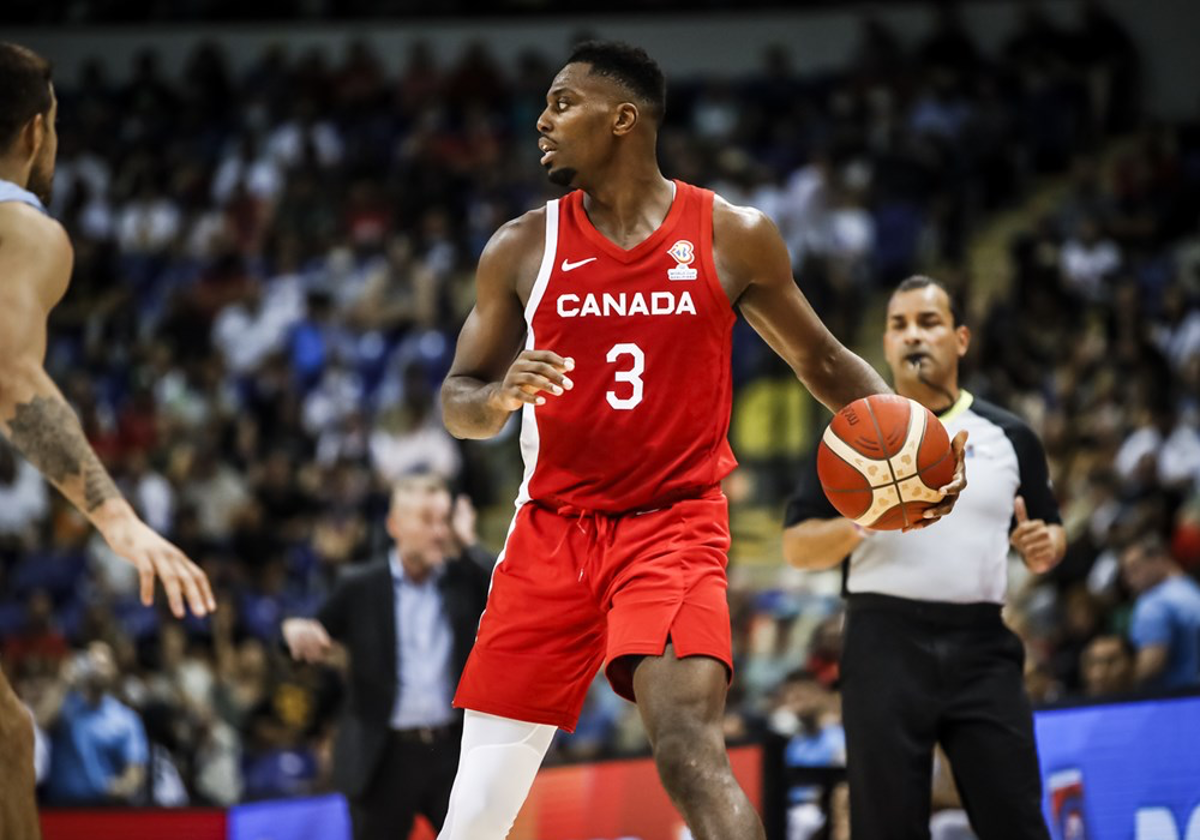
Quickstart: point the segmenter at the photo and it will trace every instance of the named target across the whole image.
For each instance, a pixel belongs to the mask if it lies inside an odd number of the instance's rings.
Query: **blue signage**
[[[1045,793],[1045,810],[1054,840],[1200,840],[1200,696],[1039,711],[1034,718]]]

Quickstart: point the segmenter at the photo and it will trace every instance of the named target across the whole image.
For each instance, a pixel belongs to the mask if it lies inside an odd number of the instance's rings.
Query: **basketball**
[[[951,481],[956,470],[948,433],[935,415],[919,403],[897,395],[874,395],[852,402],[837,413],[824,432],[817,456],[818,477],[825,493],[838,512],[862,526],[876,530],[896,530],[918,523],[924,510],[942,499],[938,489]]]

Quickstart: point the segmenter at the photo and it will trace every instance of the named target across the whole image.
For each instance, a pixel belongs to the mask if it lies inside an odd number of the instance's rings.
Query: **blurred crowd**
[[[531,54],[501,66],[480,42],[450,61],[415,42],[400,75],[388,76],[367,41],[351,41],[342,55],[269,49],[245,75],[234,76],[218,43],[198,46],[180,78],[165,78],[152,51],[135,56],[131,80],[114,84],[105,63],[90,61],[79,79],[58,79],[61,148],[53,208],[77,247],[72,291],[54,315],[47,365],[82,418],[91,442],[143,516],[204,566],[222,605],[212,620],[177,623],[138,603],[136,578],[22,460],[0,448],[0,624],[5,666],[43,729],[45,800],[220,804],[318,790],[327,784],[330,719],[342,692],[336,669],[292,664],[277,642],[281,618],[312,613],[340,569],[382,554],[389,484],[416,469],[442,473],[486,511],[508,504],[516,475],[510,427],[498,445],[456,442],[442,429],[435,396],[472,297],[472,267],[491,233],[504,221],[556,195],[537,163],[535,122],[561,54]],[[940,7],[926,39],[909,49],[879,20],[868,19],[843,68],[805,76],[792,71],[785,48],[770,49],[755,75],[672,79],[660,152],[666,172],[764,210],[780,225],[803,288],[837,333],[851,341],[865,300],[918,269],[935,270],[970,297],[967,240],[988,213],[1017,205],[1047,175],[1071,180],[1067,198],[1012,245],[1013,283],[976,326],[969,387],[1025,415],[1044,436],[1072,544],[1067,562],[1048,581],[1016,581],[1011,612],[1029,645],[1030,683],[1040,701],[1089,692],[1087,656],[1132,655],[1129,617],[1138,587],[1121,569],[1123,545],[1153,531],[1184,568],[1200,562],[1200,450],[1196,396],[1200,391],[1200,126],[1146,126],[1138,110],[1138,53],[1120,25],[1095,3],[1084,3],[1078,23],[1066,29],[1030,8],[1000,54],[983,55],[949,6]],[[836,692],[840,621],[836,591],[781,572],[779,589],[732,592],[739,675],[727,722],[730,738],[784,735],[793,764],[840,761]],[[636,715],[598,683],[576,735],[560,740],[554,755],[577,759],[645,748]],[[739,386],[778,371],[767,350],[740,325],[733,360]],[[110,740],[98,751],[79,746],[98,732]]]

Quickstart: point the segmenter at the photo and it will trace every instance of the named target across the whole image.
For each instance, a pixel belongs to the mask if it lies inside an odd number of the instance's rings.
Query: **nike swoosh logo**
[[[586,264],[596,260],[598,257],[591,257],[573,263],[568,261],[567,259],[564,259],[561,265],[561,270],[564,272],[569,272]]]

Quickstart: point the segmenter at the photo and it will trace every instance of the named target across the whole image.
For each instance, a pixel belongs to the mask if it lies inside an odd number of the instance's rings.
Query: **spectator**
[[[1200,585],[1186,576],[1171,556],[1161,538],[1151,535],[1138,540],[1124,550],[1120,557],[1123,578],[1136,597],[1130,628],[1130,638],[1136,650],[1135,681],[1140,687],[1164,689],[1193,685],[1200,681]]]
[[[53,715],[51,766],[47,787],[47,798],[54,803],[68,805],[131,804],[141,801],[145,782],[148,753],[146,734],[137,714],[111,694],[118,673],[111,648],[103,642],[95,642],[72,660],[67,672],[60,709]]]
[[[1104,238],[1098,223],[1094,218],[1085,218],[1079,224],[1075,235],[1064,244],[1061,254],[1062,280],[1068,291],[1083,302],[1093,304],[1105,302],[1111,295],[1109,282],[1121,267],[1122,257],[1120,249],[1114,241]]]
[[[1103,698],[1129,693],[1134,687],[1134,674],[1135,652],[1128,639],[1118,635],[1102,635],[1094,638],[1082,652],[1080,666],[1084,696],[1091,698]]]

